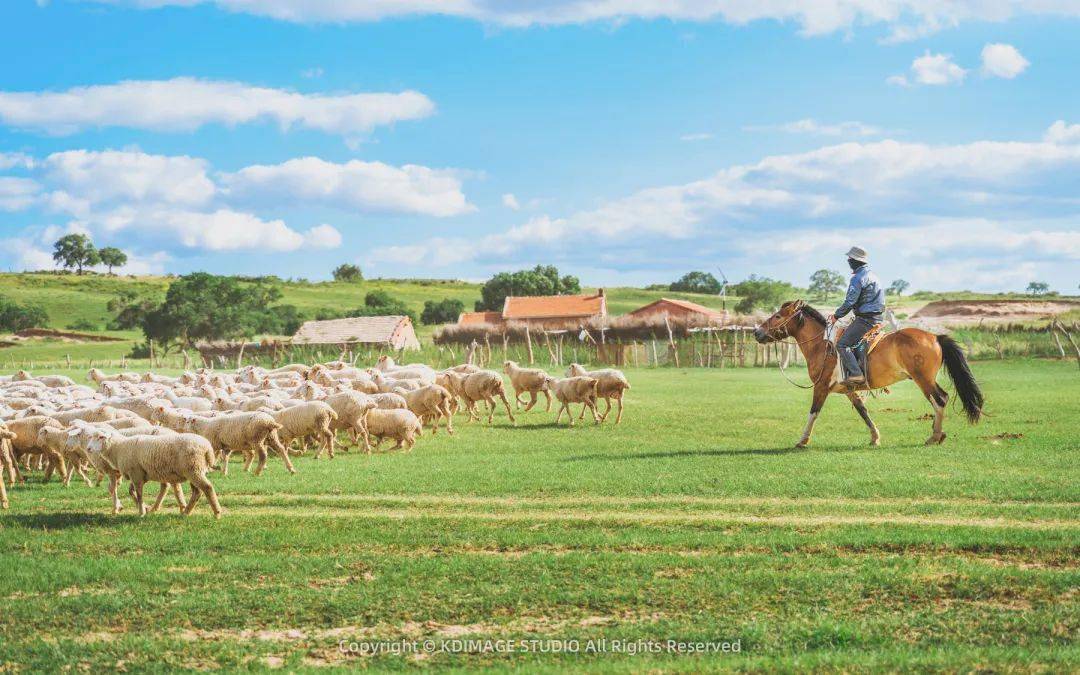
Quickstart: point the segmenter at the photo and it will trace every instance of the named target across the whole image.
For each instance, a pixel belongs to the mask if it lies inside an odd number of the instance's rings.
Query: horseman
[[[882,323],[885,306],[885,293],[878,278],[869,268],[867,251],[854,245],[847,253],[848,264],[853,272],[844,303],[828,319],[830,325],[854,310],[854,320],[844,331],[837,343],[837,347],[844,366],[846,378],[843,384],[848,387],[866,384],[866,378],[860,367],[853,350],[867,332]]]

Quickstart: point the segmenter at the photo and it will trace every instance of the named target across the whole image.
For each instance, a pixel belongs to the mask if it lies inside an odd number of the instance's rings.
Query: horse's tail
[[[984,397],[970,369],[967,359],[957,342],[949,336],[943,335],[938,335],[937,340],[941,348],[944,364],[961,400],[963,408],[967,415],[970,424],[975,424],[981,419],[984,402]]]

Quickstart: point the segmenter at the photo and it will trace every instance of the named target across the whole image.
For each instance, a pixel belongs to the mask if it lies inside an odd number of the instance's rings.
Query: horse
[[[959,345],[950,336],[934,334],[917,328],[905,328],[883,336],[867,359],[866,384],[850,388],[838,382],[834,376],[838,355],[836,348],[826,339],[827,318],[800,299],[784,303],[777,312],[754,329],[754,337],[761,344],[779,341],[789,337],[794,338],[805,358],[813,389],[813,397],[810,412],[802,437],[795,447],[804,448],[809,444],[816,419],[829,393],[845,394],[870,431],[872,447],[880,445],[880,434],[858,392],[884,388],[904,379],[913,379],[928,400],[934,412],[933,430],[925,445],[943,444],[946,436],[942,428],[949,394],[935,382],[943,363],[954,385],[970,424],[976,424],[981,418],[984,398]]]

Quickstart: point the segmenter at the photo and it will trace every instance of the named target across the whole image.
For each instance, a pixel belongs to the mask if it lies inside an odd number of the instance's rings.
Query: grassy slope
[[[264,477],[213,475],[228,514],[215,524],[202,506],[190,521],[167,512],[147,519],[108,516],[104,490],[33,483],[12,490],[13,508],[0,516],[0,661],[43,671],[69,666],[145,668],[359,666],[401,667],[414,661],[392,656],[352,661],[337,652],[338,640],[462,636],[496,638],[742,639],[742,655],[719,657],[517,655],[432,656],[425,665],[522,666],[534,669],[580,666],[613,671],[726,669],[834,669],[1069,670],[1077,668],[1080,470],[1077,464],[1080,387],[1073,364],[1046,362],[976,363],[993,414],[977,427],[965,427],[952,412],[945,446],[925,448],[928,407],[908,382],[868,405],[884,434],[884,447],[872,450],[861,422],[843,399],[829,399],[812,450],[792,451],[809,400],[769,370],[635,371],[623,426],[553,428],[550,415],[534,410],[513,430],[500,415],[493,429],[459,422],[457,437],[426,437],[412,454],[343,455],[331,462],[300,459],[293,478],[275,460]]]

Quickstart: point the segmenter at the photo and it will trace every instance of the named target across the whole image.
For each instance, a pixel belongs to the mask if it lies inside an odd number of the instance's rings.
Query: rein
[[[815,389],[820,382],[826,370],[825,364],[830,353],[830,347],[839,359],[839,354],[835,344],[829,343],[826,339],[826,351],[820,367],[818,375],[810,385],[802,385],[792,380],[787,374],[782,362],[778,361],[778,368],[785,379],[791,384],[801,389]],[[823,339],[827,333],[827,326],[820,335],[801,341],[795,341],[794,345],[799,346],[818,339]],[[796,316],[802,313],[801,307],[799,311],[795,312],[784,321],[778,328],[782,328]],[[789,342],[786,344],[793,344]]]

